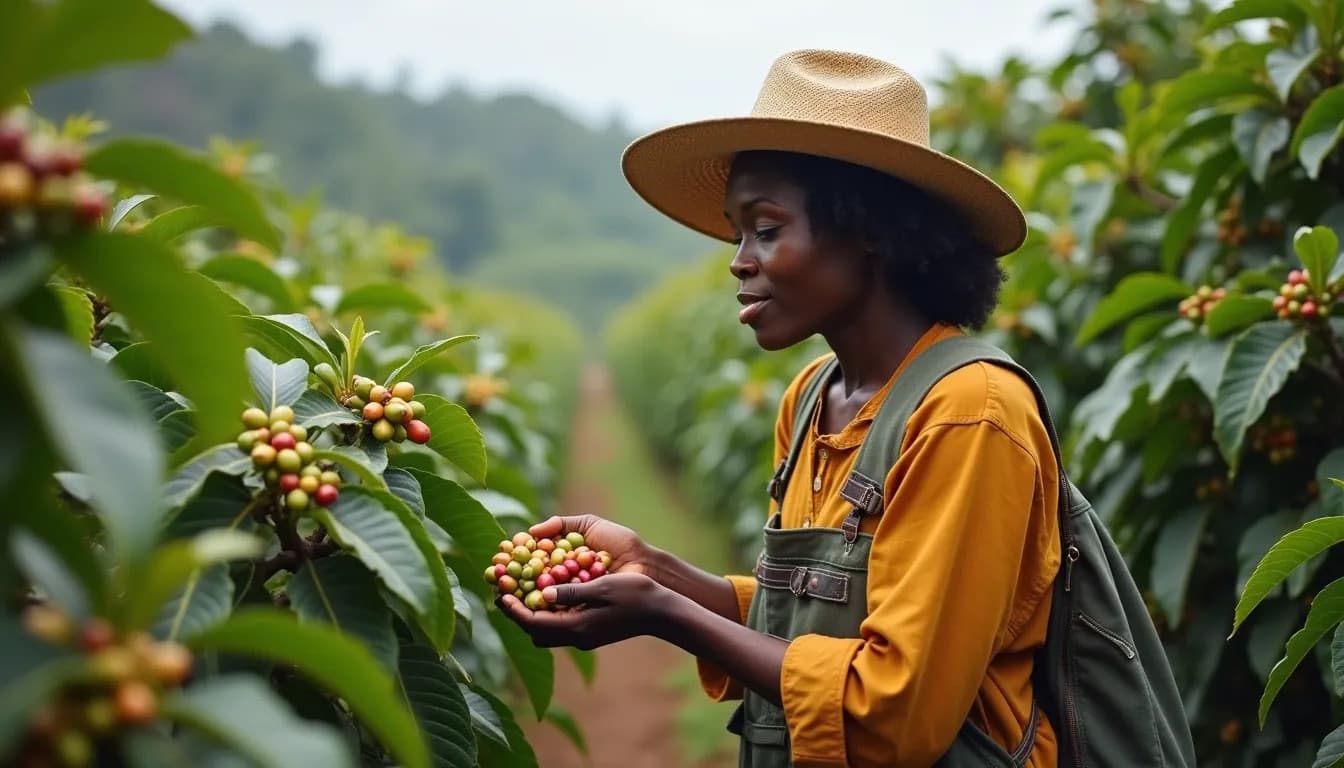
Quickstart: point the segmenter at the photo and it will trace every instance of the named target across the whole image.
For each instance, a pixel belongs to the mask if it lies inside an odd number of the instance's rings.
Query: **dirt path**
[[[556,652],[556,681],[554,701],[575,718],[587,738],[591,753],[586,757],[580,754],[566,737],[549,724],[533,724],[524,728],[536,751],[541,768],[677,768],[686,765],[676,721],[684,697],[667,683],[670,675],[688,663],[681,651],[658,640],[643,636],[597,650],[597,672],[590,688],[565,653]],[[606,370],[596,363],[585,370],[571,440],[562,507],[569,514],[589,512],[621,520],[607,488],[594,468],[613,460],[612,442],[606,433],[611,411],[616,406]],[[700,763],[705,768],[724,763]]]

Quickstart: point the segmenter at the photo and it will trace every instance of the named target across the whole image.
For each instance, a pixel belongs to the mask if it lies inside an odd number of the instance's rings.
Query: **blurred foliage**
[[[1269,560],[1280,580],[1259,579],[1264,598],[1229,640],[1234,605],[1260,560],[1278,539],[1307,521],[1344,515],[1344,498],[1329,481],[1344,471],[1344,309],[1338,300],[1344,274],[1335,232],[1344,231],[1344,95],[1344,6],[1336,0],[1238,0],[1215,9],[1201,2],[1101,1],[1051,14],[1051,23],[1072,25],[1075,44],[1060,61],[1034,64],[1014,59],[983,73],[950,65],[934,84],[932,126],[935,145],[989,172],[1029,210],[1030,237],[1004,264],[1010,278],[984,335],[1032,370],[1045,387],[1065,441],[1066,468],[1104,514],[1151,605],[1195,730],[1201,766],[1334,766],[1344,732],[1328,733],[1339,721],[1343,645],[1326,638],[1339,615],[1332,580],[1344,574],[1344,559],[1323,545],[1310,558]],[[784,385],[823,348],[814,341],[781,354],[764,355],[736,322],[726,252],[699,271],[670,280],[623,311],[606,336],[623,393],[662,452],[684,472],[706,514],[736,516],[751,561],[764,511],[775,404]]]

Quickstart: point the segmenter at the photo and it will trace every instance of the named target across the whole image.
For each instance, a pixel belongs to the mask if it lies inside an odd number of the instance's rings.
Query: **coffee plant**
[[[10,386],[11,414],[0,454],[0,587],[0,763],[65,766],[237,762],[258,765],[526,766],[538,763],[517,722],[524,707],[551,718],[552,657],[491,606],[496,590],[478,577],[506,534],[549,513],[572,394],[579,338],[566,318],[522,298],[478,293],[448,280],[423,241],[283,192],[272,159],[252,147],[219,140],[204,155],[147,138],[98,142],[99,124],[87,115],[52,124],[26,107],[25,87],[104,65],[162,56],[191,31],[149,0],[116,3],[17,1],[0,5],[0,368]],[[579,667],[591,676],[592,659],[575,653]]]
[[[1100,0],[1051,17],[1076,29],[1075,44],[1059,61],[1037,66],[1016,59],[983,74],[954,68],[934,83],[931,122],[935,144],[988,170],[1027,208],[1031,232],[1026,245],[1003,261],[1009,277],[985,335],[1031,369],[1045,388],[1066,439],[1066,468],[1104,514],[1150,604],[1192,718],[1201,766],[1330,766],[1339,762],[1344,644],[1323,639],[1341,618],[1335,583],[1344,566],[1333,549],[1344,498],[1332,479],[1344,476],[1344,329],[1338,297],[1344,276],[1337,233],[1344,231],[1344,58],[1344,7],[1335,0],[1236,0],[1215,10],[1200,2],[1142,3]],[[748,537],[762,524],[777,393],[820,346],[763,356],[734,321],[727,253],[631,307],[607,335],[624,397],[648,419],[651,440],[689,476],[706,511],[732,515]],[[689,341],[672,356],[657,341],[671,337]]]

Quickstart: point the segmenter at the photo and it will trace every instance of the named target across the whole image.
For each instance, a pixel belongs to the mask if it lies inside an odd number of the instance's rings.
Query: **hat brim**
[[[779,118],[735,117],[692,122],[656,131],[634,141],[622,155],[622,169],[630,185],[645,201],[669,217],[701,233],[726,242],[735,237],[723,212],[727,176],[733,155],[746,150],[776,150],[818,155],[865,166],[890,174],[924,190],[958,210],[976,237],[1001,256],[1016,250],[1026,239],[1027,227],[1023,212],[1005,190],[979,171],[941,152],[883,134],[835,124]]]

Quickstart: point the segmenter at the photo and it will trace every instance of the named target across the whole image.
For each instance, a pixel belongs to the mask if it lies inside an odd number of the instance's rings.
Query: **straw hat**
[[[733,154],[749,150],[780,150],[824,156],[876,169],[911,183],[960,210],[977,237],[1001,255],[1014,251],[1026,239],[1026,221],[1020,208],[1006,192],[985,175],[929,146],[929,118],[925,90],[913,77],[894,65],[864,55],[822,50],[802,50],[784,54],[773,63],[749,116],[698,121],[659,130],[634,141],[624,152],[621,166],[632,188],[652,206],[677,221],[710,236],[727,242],[733,235],[723,213],[726,179]]]

